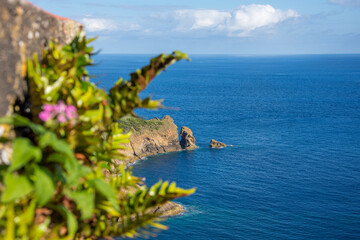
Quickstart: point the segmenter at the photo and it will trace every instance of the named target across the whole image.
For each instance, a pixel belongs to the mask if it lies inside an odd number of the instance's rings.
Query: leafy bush
[[[179,60],[188,58],[185,54],[178,52],[168,55],[163,54],[150,60],[150,64],[131,74],[131,79],[127,81],[119,79],[111,89],[108,94],[89,81],[89,76],[85,67],[91,65],[92,47],[87,46],[93,39],[88,40],[82,31],[70,44],[60,47],[51,41],[43,53],[43,58],[40,63],[36,55],[27,64],[30,94],[31,112],[31,119],[18,115],[0,119],[0,123],[10,126],[17,132],[17,136],[0,136],[1,142],[12,143],[14,153],[7,163],[0,164],[0,233],[6,240],[17,239],[93,239],[112,236],[134,237],[147,235],[156,229],[167,229],[160,222],[159,215],[152,210],[156,207],[170,200],[192,194],[194,189],[185,190],[177,187],[175,183],[160,182],[148,188],[141,179],[132,175],[131,168],[125,169],[124,165],[116,166],[112,160],[124,157],[119,152],[123,143],[127,142],[130,135],[124,134],[118,124],[118,119],[128,114],[133,114],[134,108],[160,108],[160,103],[149,98],[141,99],[139,94],[151,81],[154,77],[171,64]]]

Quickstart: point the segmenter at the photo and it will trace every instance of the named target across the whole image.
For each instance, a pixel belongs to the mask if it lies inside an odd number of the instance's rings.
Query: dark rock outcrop
[[[0,87],[0,116],[13,113],[12,107],[16,100],[23,101],[27,90],[26,82],[24,80],[26,72],[26,60],[35,53],[41,55],[42,51],[48,40],[52,40],[61,44],[69,43],[80,29],[81,24],[69,19],[56,16],[46,12],[23,0],[0,0]]]
[[[210,143],[210,147],[213,148],[222,148],[227,146],[227,145],[221,142],[217,141],[213,139],[212,139]]]
[[[128,157],[130,163],[136,160],[147,156],[154,155],[161,153],[172,152],[181,150],[181,147],[179,143],[178,131],[173,119],[169,116],[164,116],[161,120],[157,118],[149,120],[135,119],[131,119],[125,120],[123,124],[120,121],[120,126],[127,130],[131,130],[132,134],[130,138],[130,143],[125,144],[123,145],[128,149],[121,152]]]
[[[193,149],[197,147],[195,144],[195,137],[193,135],[192,130],[187,127],[183,126],[181,129],[180,135],[181,139],[180,144],[183,149],[187,149],[188,150]]]

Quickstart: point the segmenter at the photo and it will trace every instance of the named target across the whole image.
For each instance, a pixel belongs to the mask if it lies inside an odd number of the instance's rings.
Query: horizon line
[[[316,55],[360,55],[360,52],[356,53],[276,53],[252,54],[244,54],[238,53],[240,54],[226,53],[185,53],[188,55],[201,55],[208,56],[212,55],[227,56],[287,56]],[[163,53],[165,52],[149,53],[106,53],[108,52],[103,53],[102,54],[100,50],[97,55],[154,55],[165,54]],[[166,54],[170,54],[171,53],[164,53]]]

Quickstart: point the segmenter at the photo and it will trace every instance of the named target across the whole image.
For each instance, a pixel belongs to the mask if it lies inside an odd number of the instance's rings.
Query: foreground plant
[[[168,55],[161,55],[152,59],[149,65],[133,73],[129,81],[119,80],[108,94],[89,81],[89,77],[85,67],[91,65],[92,48],[87,46],[90,41],[81,32],[72,43],[61,48],[52,42],[43,53],[43,60],[39,63],[35,54],[33,60],[28,60],[28,71],[32,118],[28,118],[18,115],[0,119],[0,124],[6,124],[19,133],[17,137],[11,136],[0,136],[0,141],[13,144],[13,156],[0,166],[0,235],[5,239],[95,239],[101,237],[117,236],[130,237],[149,235],[156,229],[167,229],[160,222],[159,214],[153,212],[154,208],[171,200],[192,194],[194,189],[186,190],[176,187],[175,183],[164,182],[160,181],[148,189],[141,179],[133,176],[130,168],[125,169],[124,165],[116,165],[113,160],[124,157],[119,153],[123,143],[128,142],[129,134],[124,134],[117,122],[121,117],[133,113],[134,108],[160,108],[160,103],[149,98],[141,99],[139,94],[151,81],[154,77],[171,64],[188,56],[179,52]]]

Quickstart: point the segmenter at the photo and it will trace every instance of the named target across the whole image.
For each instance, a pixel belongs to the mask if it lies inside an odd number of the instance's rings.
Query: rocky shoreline
[[[125,132],[132,132],[129,143],[124,144],[125,149],[120,152],[127,158],[125,164],[129,165],[145,157],[164,153],[180,151],[184,149],[188,150],[196,148],[195,140],[190,129],[186,127],[182,127],[180,136],[182,136],[179,142],[179,137],[178,128],[173,119],[169,116],[164,116],[162,119],[154,118],[150,120],[146,120],[130,117],[123,119],[119,122],[119,126],[124,129]],[[175,216],[185,212],[185,208],[180,204],[173,202],[168,202],[154,209],[154,213],[159,213],[163,217]],[[182,148],[181,143],[185,143]]]
[[[145,157],[159,154],[184,150],[192,150],[197,148],[195,141],[196,141],[190,128],[183,126],[181,127],[180,136],[180,141],[179,138],[178,128],[173,119],[167,115],[161,119],[157,118],[154,118],[150,120],[146,120],[132,117],[128,117],[120,120],[118,125],[126,132],[130,132],[132,133],[130,137],[129,142],[124,144],[125,149],[121,150],[121,152],[125,157],[126,161],[125,164],[129,165]],[[169,202],[155,209],[154,208],[154,213],[159,213],[163,216],[166,217],[178,215],[184,212],[185,210],[183,206],[177,203]],[[226,144],[217,141],[212,139],[210,143],[210,148],[221,148],[226,147]]]

